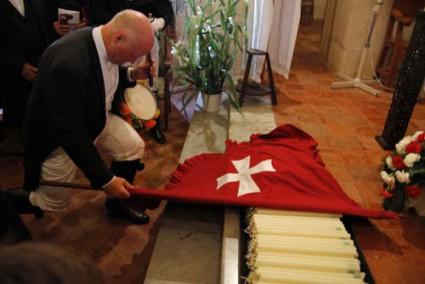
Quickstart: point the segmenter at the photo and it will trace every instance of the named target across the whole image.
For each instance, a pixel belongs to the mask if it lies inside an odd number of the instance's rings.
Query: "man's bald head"
[[[153,45],[154,36],[152,26],[148,18],[141,13],[133,10],[124,10],[115,15],[106,25],[102,27],[102,35],[109,60],[117,64],[121,64],[125,62],[134,62],[136,59],[149,52]]]

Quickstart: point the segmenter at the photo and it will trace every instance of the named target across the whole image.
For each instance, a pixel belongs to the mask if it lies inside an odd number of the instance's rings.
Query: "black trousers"
[[[23,241],[31,240],[32,236],[22,221],[19,215],[12,204],[10,202],[4,195],[3,191],[0,189],[0,245],[4,245],[16,243]]]
[[[13,128],[17,128],[21,129],[23,125],[27,102],[31,91],[32,86],[32,82],[28,81],[21,76],[17,75],[7,74],[4,77],[4,93],[2,94],[3,108],[4,114],[3,116],[4,126]]]

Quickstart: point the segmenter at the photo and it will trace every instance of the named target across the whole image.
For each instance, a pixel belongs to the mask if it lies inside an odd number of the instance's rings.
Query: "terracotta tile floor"
[[[317,25],[301,27],[295,50],[293,63],[289,80],[285,81],[280,76],[275,76],[279,90],[278,105],[275,109],[277,124],[290,123],[310,133],[319,143],[320,153],[327,167],[350,197],[364,206],[371,208],[380,208],[382,199],[378,191],[382,185],[379,174],[382,157],[386,154],[374,140],[374,136],[381,134],[392,97],[391,93],[383,92],[378,98],[357,89],[346,89],[334,90],[330,88],[330,84],[337,79],[326,68],[320,58],[318,49],[320,38]],[[409,211],[398,220],[360,220],[354,221],[354,230],[361,245],[369,266],[377,283],[425,283],[425,218],[421,218]],[[406,134],[424,129],[425,101],[417,103]]]
[[[318,55],[318,48],[321,30],[314,26],[301,27],[297,44],[291,73],[288,81],[275,74],[279,105],[274,108],[278,124],[291,123],[307,131],[318,141],[321,155],[328,168],[339,182],[348,195],[364,206],[371,208],[381,208],[379,167],[381,158],[385,153],[374,140],[374,135],[381,134],[392,95],[386,92],[377,98],[355,89],[332,90],[329,85],[337,79],[328,71]],[[104,216],[102,206],[104,197],[102,193],[96,192],[74,190],[71,207],[67,212],[60,214],[48,214],[40,220],[34,220],[32,216],[26,216],[25,220],[35,239],[59,244],[73,252],[93,259],[105,273],[109,281],[115,283],[142,282],[154,237],[158,228],[156,220],[163,210],[163,203],[158,208],[148,211],[153,221],[148,226],[133,226],[119,220],[109,219]],[[377,283],[425,283],[425,220],[410,212],[404,215],[398,220],[354,220],[354,230]],[[177,162],[188,126],[181,116],[174,110],[167,136],[169,142],[162,146],[147,140],[146,169],[136,177],[136,185],[154,187],[159,187],[165,183]],[[22,177],[22,163],[19,157],[0,157],[0,186],[6,187],[19,185]],[[415,108],[407,133],[425,129],[425,102],[419,102]]]

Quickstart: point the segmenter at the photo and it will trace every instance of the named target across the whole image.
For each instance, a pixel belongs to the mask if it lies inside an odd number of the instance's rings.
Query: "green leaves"
[[[229,97],[233,104],[238,107],[237,93],[230,73],[235,59],[237,55],[242,49],[244,42],[244,28],[234,21],[237,14],[237,5],[241,0],[187,0],[192,15],[186,18],[184,33],[184,41],[173,45],[173,52],[176,59],[176,65],[172,68],[176,74],[177,80],[184,85],[192,85],[196,93],[200,91],[207,94],[217,93],[221,93],[224,85],[229,91]]]

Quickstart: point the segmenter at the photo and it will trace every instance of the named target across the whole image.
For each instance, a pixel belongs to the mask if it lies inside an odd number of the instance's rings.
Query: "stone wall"
[[[365,39],[366,39],[368,25],[370,18],[370,12],[376,2],[375,0],[337,0],[336,11],[332,30],[331,41],[329,49],[327,64],[330,69],[334,71],[343,73],[351,77],[355,76],[360,59]],[[375,66],[377,64],[378,58],[383,45],[386,28],[393,0],[385,1],[379,13],[372,38],[371,47],[372,60]],[[372,78],[372,72],[369,55],[368,55],[363,72],[363,78]]]
[[[315,0],[314,3],[314,17],[313,15],[314,20],[323,20],[324,18],[325,11],[327,0]]]

